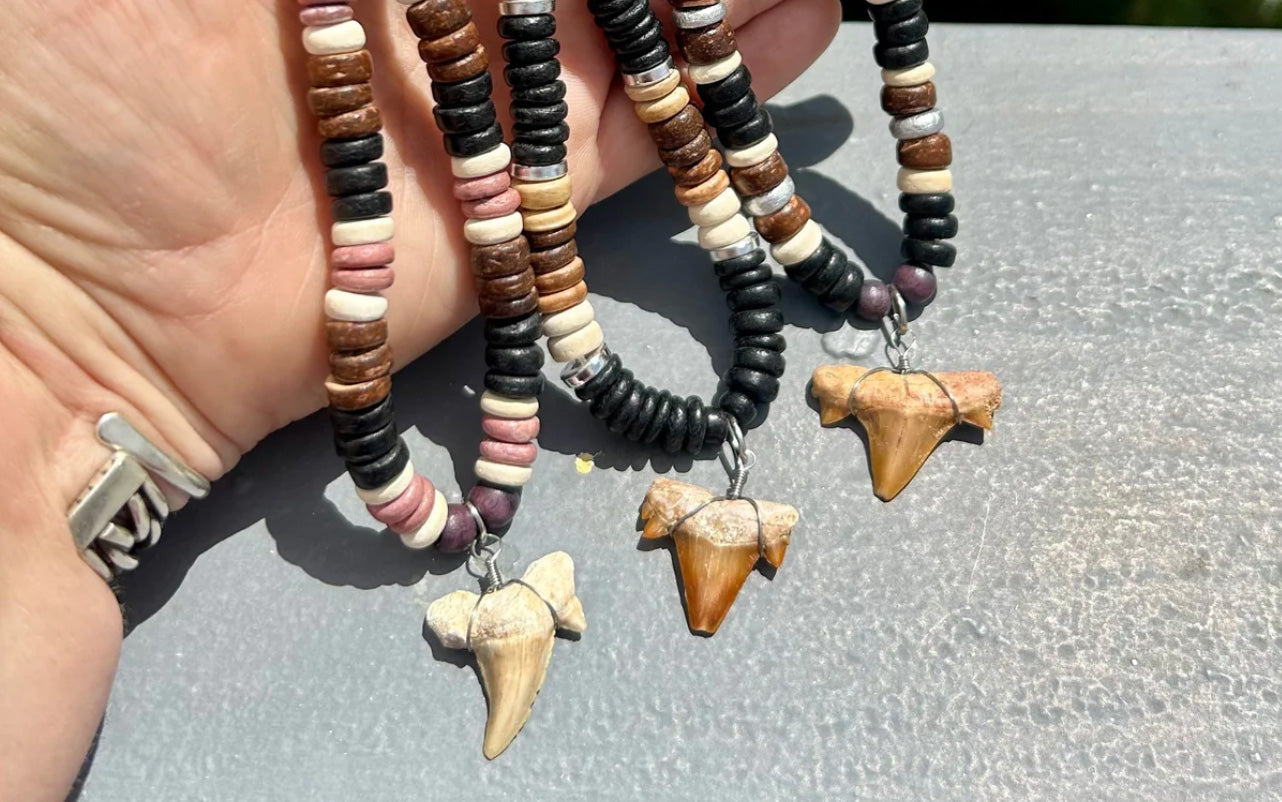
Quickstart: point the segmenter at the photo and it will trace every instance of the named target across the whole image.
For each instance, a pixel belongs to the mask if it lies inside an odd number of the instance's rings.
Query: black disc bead
[[[515,376],[491,370],[486,373],[484,379],[484,384],[487,389],[504,396],[513,397],[537,397],[541,392],[544,385],[544,379],[542,375],[525,376]]]
[[[753,93],[749,93],[732,102],[726,104],[706,105],[703,110],[703,116],[708,124],[719,130],[723,128],[735,128],[746,124],[753,120],[758,115],[759,107],[757,99]]]
[[[513,137],[523,142],[542,145],[558,145],[567,142],[570,134],[569,126],[563,122],[551,126],[543,127],[535,127],[523,125],[513,125]]]
[[[623,56],[618,59],[618,64],[621,71],[631,74],[641,73],[659,66],[669,58],[671,52],[667,42],[661,38],[658,42],[648,49],[639,53]]]
[[[865,279],[861,271],[856,268],[845,272],[837,283],[818,296],[820,303],[829,308],[839,312],[846,312],[857,304],[864,284]]]
[[[392,423],[395,417],[394,407],[390,396],[372,406],[359,410],[341,410],[329,407],[329,416],[336,436],[361,435],[376,431]]]
[[[777,333],[782,330],[783,322],[782,313],[777,309],[759,309],[736,312],[731,315],[731,325],[737,335]]]
[[[610,416],[607,422],[607,429],[616,434],[622,434],[625,430],[629,429],[641,411],[645,396],[645,392],[648,388],[639,381],[633,381],[629,392],[620,404]]]
[[[771,350],[781,353],[785,351],[787,346],[785,337],[779,333],[770,333],[766,334],[757,334],[738,336],[734,339],[736,348],[762,348]]]
[[[504,68],[504,79],[511,88],[525,88],[547,84],[555,82],[561,75],[561,64],[555,58],[517,66],[508,66]]]
[[[937,240],[925,240],[908,238],[901,243],[901,255],[907,260],[940,267],[950,267],[955,264],[957,253],[956,248],[949,243]]]
[[[766,138],[773,131],[773,125],[769,112],[763,108],[759,108],[757,113],[748,121],[732,128],[716,128],[718,138],[725,147],[735,149],[747,148]]]
[[[568,154],[568,150],[564,144],[547,145],[528,142],[515,142],[512,146],[513,157],[516,162],[527,165],[536,166],[544,166],[553,165],[565,160]]]
[[[362,464],[374,461],[391,451],[397,445],[398,437],[395,425],[390,424],[369,434],[340,436],[335,436],[335,448],[338,456],[352,464]]]
[[[662,445],[663,449],[669,453],[677,453],[681,451],[684,443],[688,426],[688,413],[685,403],[678,398],[674,398],[671,412],[668,417],[664,430]]]
[[[633,442],[639,442],[652,421],[658,405],[659,391],[652,387],[647,386],[642,389],[641,403],[636,415],[623,433],[626,438]]]
[[[490,99],[493,91],[493,83],[489,72],[485,71],[478,75],[462,81],[450,83],[431,82],[431,91],[434,99],[438,105],[457,107],[476,105]]]
[[[511,109],[514,125],[518,130],[520,126],[541,127],[556,125],[564,122],[568,115],[568,104],[562,101],[548,104],[513,103]]]
[[[560,45],[558,40],[551,38],[531,39],[533,40],[507,42],[502,47],[503,60],[510,66],[523,66],[549,60],[554,58],[560,53]]]
[[[663,37],[662,26],[655,17],[644,19],[633,28],[621,33],[618,37],[611,40],[617,58],[627,60],[644,55],[662,43],[666,51],[667,45]]]
[[[595,15],[595,21],[612,45],[620,41],[626,41],[626,36],[619,36],[635,27],[651,16],[651,10],[649,4],[644,2],[635,2],[621,7],[613,13]]]
[[[925,39],[913,43],[904,45],[888,45],[878,44],[874,46],[874,58],[877,64],[884,69],[894,70],[912,67],[925,62],[929,59],[929,47]]]
[[[525,40],[546,38],[554,36],[557,29],[555,17],[550,14],[500,16],[497,26],[500,37],[512,40]]]
[[[581,386],[575,389],[576,396],[582,401],[589,401],[608,389],[616,381],[619,374],[623,369],[620,356],[616,353],[610,356],[605,365],[599,373]]]
[[[322,143],[320,150],[321,161],[327,167],[347,167],[366,163],[382,158],[384,151],[384,141],[381,134],[376,133],[368,136],[352,139],[329,139]]]
[[[325,177],[327,193],[332,196],[346,196],[371,192],[385,188],[388,182],[388,174],[386,165],[380,161],[340,168],[327,169]]]
[[[687,411],[687,429],[684,448],[687,453],[697,455],[702,452],[708,427],[707,410],[701,398],[692,395],[686,399],[685,404]]]
[[[778,379],[764,372],[740,366],[732,367],[727,376],[727,384],[731,389],[742,393],[761,406],[771,403],[777,397],[780,387],[780,383]]]
[[[518,318],[486,319],[484,326],[484,336],[488,345],[501,347],[536,345],[541,335],[542,316],[538,313],[534,312]]]
[[[510,94],[513,103],[536,105],[554,104],[564,100],[566,93],[566,87],[563,81],[558,80],[550,83],[536,86],[520,88],[513,88]]]
[[[746,66],[741,65],[726,77],[713,83],[697,85],[697,93],[707,107],[728,105],[748,95],[752,88],[752,76]]]
[[[840,249],[833,248],[827,262],[813,275],[801,283],[804,288],[816,296],[820,296],[830,291],[848,273],[857,272],[859,268],[850,266],[848,259]]]
[[[725,300],[732,311],[737,311],[772,308],[778,304],[781,298],[781,292],[776,281],[772,277],[765,281],[727,292]]]
[[[771,266],[763,264],[749,269],[743,272],[721,278],[719,282],[721,289],[727,293],[764,282],[774,280],[774,274]]]
[[[632,372],[625,368],[618,374],[617,379],[611,387],[593,399],[589,404],[589,412],[599,420],[606,420],[615,412],[628,396],[636,383]]]
[[[543,349],[537,344],[508,347],[487,346],[485,353],[486,366],[493,370],[515,376],[534,376],[540,373],[543,363]]]
[[[372,489],[385,485],[401,473],[409,462],[410,455],[408,448],[402,439],[398,438],[392,450],[375,460],[359,464],[347,463],[347,469],[357,487],[364,489]]]
[[[750,348],[737,348],[734,355],[734,362],[735,366],[753,369],[778,378],[784,374],[786,365],[784,357],[777,351],[764,348]]]
[[[390,214],[393,206],[391,193],[384,191],[374,192],[335,198],[331,201],[331,217],[338,222],[353,220],[366,219],[383,216]]]
[[[874,29],[877,40],[884,45],[907,45],[926,38],[929,28],[929,20],[923,10],[905,19],[887,23],[874,23]]]
[[[490,99],[478,104],[467,106],[454,106],[438,105],[432,110],[438,128],[445,134],[462,134],[482,131],[494,125],[497,119],[495,106]]]
[[[907,237],[918,239],[951,239],[957,235],[959,228],[958,219],[952,215],[945,217],[924,217],[909,215],[903,221],[903,231]]]
[[[638,2],[638,0],[588,0],[587,5],[588,10],[594,17],[603,18],[607,18],[617,14]]]
[[[905,214],[928,217],[943,217],[952,213],[955,209],[955,199],[951,193],[929,194],[921,194],[901,193],[898,200],[899,207]]]
[[[922,0],[895,0],[895,2],[878,5],[869,4],[868,9],[870,18],[876,23],[889,23],[908,18],[921,11],[923,6]]]
[[[801,261],[785,267],[785,274],[791,279],[798,282],[806,282],[818,273],[830,260],[834,247],[826,236],[822,238],[820,246],[811,254]]]
[[[444,136],[445,148],[449,155],[455,157],[470,157],[489,151],[503,143],[503,131],[501,125],[497,121],[482,131],[464,134],[448,134]]]
[[[719,408],[735,419],[742,428],[747,428],[755,421],[759,413],[759,409],[757,403],[743,393],[736,390],[732,390],[723,394],[718,403]]]
[[[654,444],[659,438],[666,427],[667,421],[670,416],[675,400],[669,391],[664,390],[657,394],[654,414],[651,420],[642,433],[639,442],[649,445]]]
[[[714,262],[714,274],[720,278],[738,274],[753,269],[765,262],[766,256],[763,249],[759,248],[747,254]]]
[[[703,450],[708,451],[718,448],[730,438],[729,420],[725,412],[719,408],[710,407],[705,410],[706,420],[706,429],[704,437]]]

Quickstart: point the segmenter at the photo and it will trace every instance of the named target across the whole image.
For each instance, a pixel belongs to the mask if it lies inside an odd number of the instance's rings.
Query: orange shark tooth
[[[697,486],[660,477],[654,481],[643,502],[641,516],[645,522],[643,537],[650,539],[673,537],[682,574],[688,624],[693,631],[711,635],[718,630],[748,576],[762,558],[776,568],[782,564],[793,528],[799,520],[799,512],[789,505],[766,501],[755,502],[760,511],[761,530],[759,534],[757,513],[748,499],[717,500],[690,515],[714,497],[710,491]]]
[[[494,759],[509,746],[530,717],[533,703],[545,679],[557,629],[580,633],[587,629],[582,607],[574,589],[574,561],[565,552],[556,552],[530,564],[520,583],[514,582],[484,595],[459,590],[435,601],[426,612],[428,625],[447,648],[471,649],[476,656],[489,709],[483,751],[486,758]]]
[[[875,495],[889,502],[907,486],[945,435],[960,422],[988,430],[993,428],[993,417],[1002,400],[1002,388],[996,376],[987,372],[953,372],[932,374],[939,384],[929,376],[918,373],[878,372],[859,382],[871,370],[855,366],[825,366],[817,369],[812,376],[812,393],[819,401],[822,425],[832,425],[853,414],[866,430]],[[946,388],[958,405],[956,409],[940,385]]]

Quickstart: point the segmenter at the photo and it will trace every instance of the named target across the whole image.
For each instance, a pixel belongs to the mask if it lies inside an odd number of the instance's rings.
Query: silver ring
[[[713,260],[718,262],[745,256],[759,249],[760,245],[757,233],[751,233],[746,237],[725,247],[710,250],[709,254]]]
[[[726,18],[726,8],[724,4],[718,1],[711,5],[694,8],[679,8],[673,10],[673,19],[676,27],[683,29],[693,29],[711,26]]]
[[[764,193],[745,199],[743,205],[745,210],[754,218],[771,214],[783,208],[791,199],[795,193],[795,184],[791,176],[786,176],[779,184]]]
[[[942,111],[938,109],[928,111],[907,117],[892,119],[889,125],[892,135],[899,140],[917,139],[940,132],[944,126],[944,117]]]
[[[525,181],[535,182],[548,181],[563,177],[568,174],[568,164],[565,160],[551,165],[525,165],[513,161],[511,168],[511,173],[514,178]]]
[[[600,348],[591,354],[570,363],[562,370],[560,378],[570,389],[576,389],[586,384],[602,372],[608,364],[612,355],[608,345],[603,344]]]
[[[556,6],[555,0],[500,0],[499,7],[500,14],[504,16],[516,16],[550,14],[554,13]]]
[[[670,56],[662,64],[639,73],[622,73],[623,82],[625,86],[637,88],[643,87],[658,83],[667,78],[670,73],[675,70],[675,63]]]

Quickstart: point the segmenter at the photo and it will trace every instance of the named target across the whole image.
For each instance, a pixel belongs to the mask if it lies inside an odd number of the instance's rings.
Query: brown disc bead
[[[898,145],[898,160],[901,165],[910,169],[931,170],[941,170],[952,164],[952,148],[950,139],[946,134],[938,133],[923,138],[900,141]]]
[[[455,83],[475,77],[485,72],[488,68],[488,59],[485,47],[479,44],[475,49],[460,58],[447,62],[427,65],[427,72],[433,81],[445,83]]]
[[[342,410],[356,410],[368,408],[381,401],[390,394],[391,380],[388,375],[368,381],[352,384],[341,384],[332,375],[326,384],[330,407]]]
[[[881,98],[882,107],[887,113],[897,117],[908,116],[928,111],[935,107],[937,99],[936,89],[932,81],[921,85],[906,87],[883,87]]]
[[[476,292],[478,296],[497,301],[517,299],[529,293],[535,286],[533,271],[525,270],[517,274],[491,279],[481,279],[476,282]]]
[[[566,310],[576,305],[585,299],[587,295],[587,284],[581,281],[567,289],[547,295],[539,296],[538,301],[538,308],[542,314],[547,315]]]
[[[418,47],[419,57],[428,64],[442,63],[458,59],[474,51],[481,43],[478,30],[473,22],[468,22],[465,26],[438,38],[420,40]]]
[[[670,166],[683,167],[693,165],[701,161],[712,148],[712,141],[706,130],[701,130],[695,138],[681,147],[669,150],[670,149],[659,148],[659,155],[664,164]]]
[[[517,274],[526,270],[530,262],[530,248],[527,239],[519,236],[510,240],[490,245],[473,245],[470,249],[470,265],[474,275],[482,279],[490,279]]]
[[[377,348],[361,352],[346,352],[330,353],[329,360],[332,376],[338,381],[344,384],[355,384],[373,380],[390,374],[393,362],[391,348],[385,344]]]
[[[684,206],[691,206],[709,202],[730,186],[730,180],[724,172],[719,172],[710,179],[698,185],[692,187],[678,186],[674,189],[678,201]]]
[[[698,29],[677,31],[678,45],[687,62],[692,65],[710,64],[730,56],[738,49],[733,31],[725,22],[721,21],[714,25]]]
[[[796,234],[811,217],[811,209],[801,196],[794,195],[784,207],[771,214],[754,219],[755,226],[762,238],[771,243],[781,242]]]
[[[536,274],[548,273],[566,265],[578,256],[577,242],[571,240],[551,248],[530,252],[529,264]]]
[[[661,122],[649,124],[648,128],[651,138],[658,147],[666,149],[676,149],[696,138],[698,134],[704,131],[704,123],[701,113],[691,104],[687,104],[673,116]]]
[[[466,26],[471,20],[470,8],[464,0],[422,0],[406,9],[406,18],[413,32],[421,39],[435,40]]]
[[[559,228],[541,232],[525,232],[526,237],[533,252],[546,250],[563,244],[573,239],[577,233],[577,222],[575,221]]]
[[[669,166],[666,168],[670,175],[677,184],[683,186],[693,186],[707,180],[720,171],[723,165],[723,158],[718,150],[712,149],[698,162],[690,166],[680,167]]]
[[[359,109],[330,117],[319,118],[317,128],[321,137],[328,138],[337,138],[341,139],[362,137],[379,132],[382,127],[381,113],[375,105],[368,105]]]
[[[537,291],[532,288],[529,293],[517,299],[505,300],[497,300],[484,297],[478,297],[480,312],[485,317],[502,319],[522,316],[530,313],[539,308],[539,297]]]
[[[329,348],[335,351],[362,351],[376,348],[387,342],[388,334],[388,325],[385,318],[368,322],[326,321],[326,337]]]
[[[776,149],[767,159],[751,166],[731,169],[731,181],[742,196],[755,196],[768,191],[781,183],[788,175],[788,168],[781,154]]]
[[[314,87],[332,87],[352,84],[367,83],[372,76],[372,57],[367,50],[362,49],[358,51],[338,54],[309,56],[306,65],[310,84]]]
[[[372,87],[368,82],[334,87],[321,87],[308,89],[307,102],[312,113],[317,116],[328,117],[356,110],[373,102]]]
[[[540,297],[569,289],[584,280],[585,272],[585,267],[582,259],[577,257],[568,264],[555,270],[536,276],[535,285]]]

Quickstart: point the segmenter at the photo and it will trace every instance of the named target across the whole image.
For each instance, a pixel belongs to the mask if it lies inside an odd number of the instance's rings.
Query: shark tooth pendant
[[[995,412],[1001,404],[1002,388],[996,376],[989,372],[957,372],[941,373],[841,365],[819,367],[812,375],[812,394],[819,400],[821,423],[827,427],[853,415],[866,430],[874,492],[883,501],[891,501],[908,485],[945,435],[963,423],[991,431]]]
[[[505,580],[494,570],[493,559],[498,550],[485,546],[483,558],[489,582],[481,594],[459,590],[436,600],[427,611],[427,625],[447,648],[471,650],[476,657],[489,709],[482,754],[493,760],[509,746],[530,717],[533,703],[543,685],[557,632],[584,633],[586,626],[584,611],[575,591],[573,560],[564,552],[554,552],[530,564],[521,579]]]

